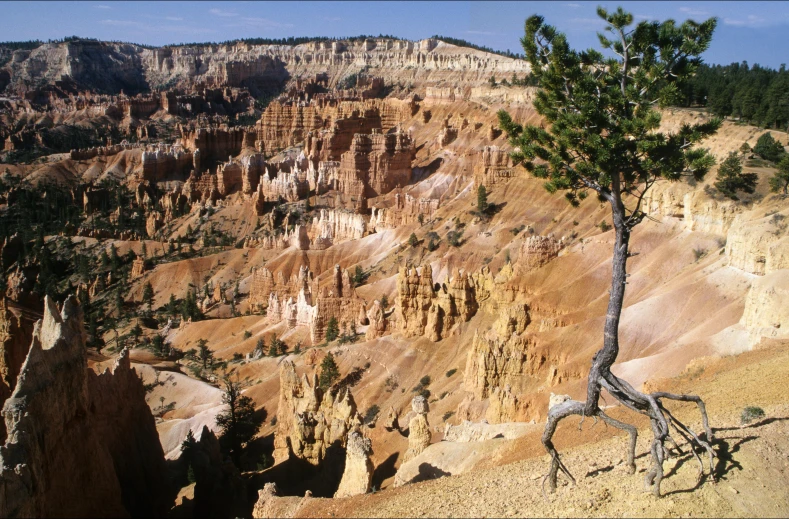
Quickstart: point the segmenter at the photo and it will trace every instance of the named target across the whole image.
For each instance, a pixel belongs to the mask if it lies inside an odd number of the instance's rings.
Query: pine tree
[[[216,422],[221,431],[220,446],[228,453],[235,464],[239,468],[241,454],[245,446],[254,438],[263,422],[261,416],[255,412],[254,402],[250,397],[242,395],[240,383],[226,377],[223,382],[224,386],[222,401],[228,408],[216,416]]]
[[[768,131],[759,137],[756,144],[753,149],[754,153],[766,160],[773,162],[778,162],[784,153],[783,147],[776,141]]]
[[[606,33],[597,36],[611,58],[594,49],[581,52],[570,49],[566,36],[544,22],[544,18],[535,14],[527,19],[522,43],[532,71],[540,85],[533,105],[548,127],[516,124],[505,110],[499,111],[499,122],[514,150],[512,160],[545,181],[544,186],[551,193],[563,191],[567,200],[575,207],[591,192],[610,206],[615,236],[612,264],[612,281],[605,321],[602,347],[593,357],[587,384],[586,402],[571,400],[550,409],[542,441],[552,460],[546,481],[553,492],[559,469],[574,481],[551,440],[560,421],[570,416],[596,417],[631,434],[632,441],[628,451],[628,467],[634,472],[635,427],[610,418],[599,406],[602,388],[628,408],[648,416],[653,426],[652,464],[644,483],[659,496],[665,443],[674,444],[667,424],[680,422],[665,412],[660,399],[675,399],[702,402],[697,396],[660,393],[643,394],[610,371],[619,354],[619,326],[627,279],[626,269],[632,229],[644,220],[643,200],[650,187],[659,179],[678,180],[688,176],[700,181],[715,162],[707,151],[692,146],[719,130],[721,120],[684,125],[672,134],[660,131],[660,113],[655,109],[679,101],[684,80],[696,71],[701,61],[700,55],[709,47],[717,21],[713,18],[704,22],[642,21],[632,28],[634,16],[620,8],[611,13],[599,6],[596,13],[606,22]],[[693,435],[694,441],[712,455],[712,432],[705,426],[706,439]],[[706,426],[706,413],[700,404]]]
[[[207,347],[207,340],[202,338],[198,340],[198,357],[202,364],[204,370],[210,368],[208,367],[213,367],[214,361],[214,355],[212,351]]]
[[[789,155],[784,155],[777,165],[777,171],[769,181],[771,192],[777,192],[781,191],[786,196],[789,188]]]
[[[408,241],[409,244],[412,248],[417,246],[419,242],[419,241],[415,233],[411,233],[411,234]]]
[[[153,304],[154,291],[150,282],[146,282],[146,284],[144,285],[142,298],[144,303],[148,305],[152,308]]]
[[[335,317],[331,317],[328,321],[325,336],[327,342],[331,342],[337,339],[339,332],[339,328],[337,319]]]
[[[480,184],[477,191],[477,211],[482,214],[487,213],[489,207],[487,199],[487,191],[486,187],[482,184]]]
[[[174,295],[171,292],[170,297],[167,306],[167,310],[170,317],[175,318],[175,317],[177,313],[177,301]]]
[[[320,367],[319,378],[318,383],[320,388],[324,391],[331,387],[334,382],[339,378],[339,370],[332,353],[328,352],[322,361]]]
[[[743,173],[739,156],[737,152],[731,151],[719,168],[714,186],[724,195],[734,200],[738,200],[736,193],[738,191],[743,191],[747,193],[754,193],[758,177],[755,173]]]

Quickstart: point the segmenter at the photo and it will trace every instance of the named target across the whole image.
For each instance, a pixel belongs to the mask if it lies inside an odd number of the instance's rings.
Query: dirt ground
[[[697,393],[706,400],[718,455],[714,467],[717,483],[712,483],[707,466],[705,476],[698,480],[698,464],[686,448],[682,456],[671,458],[664,463],[663,497],[658,499],[643,489],[643,476],[652,461],[647,453],[650,437],[645,423],[635,421],[632,412],[612,408],[612,415],[638,424],[640,434],[637,449],[637,474],[628,475],[624,466],[625,442],[621,434],[589,420],[578,431],[578,421],[567,421],[560,427],[556,442],[566,464],[578,481],[574,488],[561,478],[556,494],[544,495],[541,489],[542,475],[547,471],[548,461],[536,434],[519,440],[520,444],[501,465],[347,499],[305,499],[296,512],[297,517],[612,517],[620,516],[633,517],[786,517],[789,512],[789,398],[785,385],[789,371],[789,342],[775,342],[752,352],[699,362],[678,378],[651,382],[652,387]],[[700,417],[694,405],[674,405],[680,416],[696,430],[700,430]],[[740,415],[743,408],[751,405],[763,408],[766,417],[749,425],[741,426]]]

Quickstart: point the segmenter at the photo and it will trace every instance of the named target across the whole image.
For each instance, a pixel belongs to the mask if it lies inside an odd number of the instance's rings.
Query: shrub
[[[454,247],[460,247],[463,242],[462,238],[463,234],[463,230],[455,231],[457,230],[452,230],[447,233],[447,240],[450,245]]]
[[[445,422],[449,419],[455,414],[454,411],[449,411],[443,414],[442,420]]]
[[[706,255],[707,251],[706,249],[699,248],[695,248],[694,247],[693,252],[695,259],[695,261],[699,261],[702,257]]]
[[[385,381],[385,391],[390,393],[399,387],[399,383],[395,375],[389,375]]]
[[[454,375],[457,371],[457,370],[458,369],[454,368],[449,370],[446,372],[446,377],[448,378]]]
[[[420,379],[419,384],[423,386],[428,386],[431,382],[431,378],[429,375],[425,375]]]
[[[611,229],[611,226],[605,221],[601,221],[599,225],[599,229],[600,228],[602,232],[606,232]]]
[[[759,407],[753,406],[749,406],[744,408],[741,414],[741,424],[748,424],[758,419],[764,418],[765,414],[763,409]]]
[[[245,340],[251,337],[252,335],[251,331],[245,330],[243,336]]]
[[[380,411],[379,405],[373,404],[365,413],[363,419],[363,423],[366,425],[373,423],[377,417]]]

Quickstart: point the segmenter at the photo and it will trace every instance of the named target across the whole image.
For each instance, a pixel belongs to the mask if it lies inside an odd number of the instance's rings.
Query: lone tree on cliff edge
[[[700,54],[708,47],[717,22],[715,18],[699,23],[690,20],[678,25],[671,19],[664,22],[643,21],[633,28],[633,15],[619,8],[611,13],[599,7],[597,13],[607,23],[606,34],[598,34],[602,46],[613,58],[592,49],[581,52],[570,49],[565,36],[536,15],[527,19],[522,43],[533,72],[541,86],[533,104],[550,125],[550,129],[516,124],[505,111],[499,111],[499,122],[515,149],[512,158],[537,177],[546,179],[545,188],[552,193],[561,190],[572,205],[577,205],[592,191],[611,207],[615,236],[612,266],[612,281],[604,331],[603,347],[593,356],[585,402],[569,400],[550,409],[542,441],[553,461],[544,480],[554,491],[559,470],[575,483],[551,441],[559,422],[569,416],[598,417],[606,423],[630,433],[628,460],[631,473],[635,473],[634,454],[637,431],[634,426],[612,419],[598,405],[603,388],[626,407],[650,417],[654,438],[651,445],[652,465],[645,478],[645,487],[659,496],[667,447],[676,446],[668,428],[672,427],[679,436],[702,447],[710,457],[710,473],[714,480],[712,438],[703,401],[698,396],[640,392],[610,371],[619,353],[618,331],[625,290],[628,247],[632,229],[646,217],[642,204],[648,189],[658,180],[702,179],[715,161],[707,151],[691,147],[720,128],[721,121],[716,119],[700,124],[685,124],[674,134],[659,133],[660,116],[654,105],[664,106],[677,99],[680,84],[701,64]],[[699,436],[670,413],[662,402],[667,399],[695,402],[700,409],[706,435]],[[699,479],[704,473],[703,460],[691,449],[701,467]]]

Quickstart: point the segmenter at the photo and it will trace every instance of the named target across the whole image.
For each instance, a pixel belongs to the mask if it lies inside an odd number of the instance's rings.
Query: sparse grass
[[[699,247],[693,249],[694,259],[695,257],[695,262],[697,262],[707,254],[707,250]]]
[[[758,419],[761,419],[765,417],[764,409],[756,406],[749,406],[744,408],[741,414],[741,424],[749,424]]]

